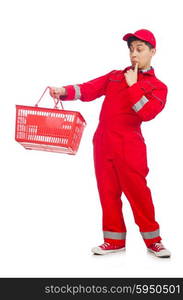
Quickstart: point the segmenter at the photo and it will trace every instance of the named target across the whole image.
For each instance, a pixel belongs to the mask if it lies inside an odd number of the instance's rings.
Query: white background
[[[181,1],[155,1],[85,0],[14,0],[1,1],[0,14],[1,42],[0,68],[1,82],[0,139],[0,170],[1,174],[0,203],[0,277],[6,277],[126,277],[183,277],[182,232],[183,221],[182,212],[183,208],[182,173],[183,158],[182,153],[182,113],[183,109],[182,90],[182,16]],[[59,86],[84,82],[105,74],[113,69],[122,69],[130,64],[127,46],[121,37],[128,32],[133,32],[142,28],[150,29],[155,35],[157,40],[157,53],[152,62],[158,78],[165,82],[169,89],[167,104],[163,112],[150,122],[143,123],[142,129],[147,145],[149,166],[148,185],[151,189],[156,211],[156,218],[160,225],[163,242],[172,252],[172,258],[160,260],[147,253],[145,246],[135,222],[127,200],[123,195],[125,220],[128,229],[126,253],[103,256],[92,256],[90,248],[103,242],[101,218],[102,216],[94,172],[92,152],[92,137],[96,127],[103,98],[86,103],[80,101],[64,102],[64,109],[79,110],[87,122],[78,153],[74,156],[26,150],[14,141],[15,121],[15,104],[34,105],[47,85]],[[52,99],[47,95],[41,106],[53,107]]]

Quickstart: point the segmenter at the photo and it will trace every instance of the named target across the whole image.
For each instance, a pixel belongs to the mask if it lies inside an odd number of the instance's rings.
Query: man
[[[93,138],[95,171],[100,199],[103,213],[103,227],[104,243],[92,249],[93,254],[107,254],[113,252],[118,252],[125,249],[126,232],[126,228],[122,212],[122,205],[121,196],[123,191],[131,206],[136,224],[137,224],[148,250],[158,257],[170,257],[170,252],[162,245],[161,240],[159,226],[155,219],[154,207],[152,201],[151,192],[147,185],[146,178],[149,171],[147,163],[146,148],[145,142],[140,127],[142,122],[152,120],[164,107],[166,102],[167,90],[166,85],[156,78],[154,70],[151,66],[151,60],[156,51],[156,41],[153,33],[146,29],[142,29],[132,33],[126,34],[122,39],[127,42],[130,53],[131,65],[123,70],[115,70],[105,75],[82,84],[70,85],[59,88],[50,87],[50,95],[55,98],[65,100],[72,100],[79,99],[82,101],[91,101],[104,95],[105,96],[100,115],[98,127]]]

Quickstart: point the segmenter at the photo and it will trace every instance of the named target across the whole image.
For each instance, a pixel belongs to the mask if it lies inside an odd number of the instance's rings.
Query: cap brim
[[[127,34],[123,36],[123,40],[127,41],[130,37],[134,37],[138,38],[138,36],[134,34],[130,33]]]

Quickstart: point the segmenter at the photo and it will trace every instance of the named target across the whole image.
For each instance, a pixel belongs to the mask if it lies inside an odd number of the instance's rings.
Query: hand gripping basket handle
[[[64,111],[64,109],[63,105],[61,101],[62,100],[59,100],[55,98],[53,98],[55,104],[54,109],[59,109],[58,104],[59,102],[61,106]],[[49,88],[49,86],[47,86],[44,91],[40,98],[35,105],[37,108],[38,106],[38,105],[41,100],[46,92]]]

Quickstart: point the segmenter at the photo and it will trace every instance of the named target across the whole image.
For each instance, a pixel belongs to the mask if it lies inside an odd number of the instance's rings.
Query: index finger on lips
[[[135,66],[135,71],[137,74],[138,68],[138,63],[136,63]]]

